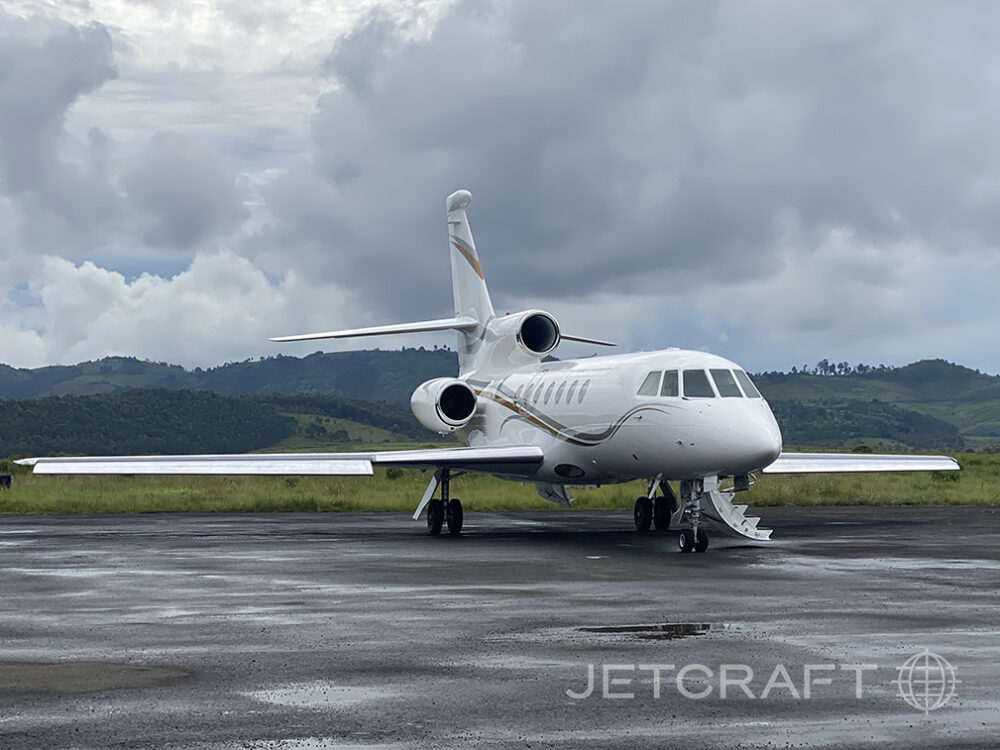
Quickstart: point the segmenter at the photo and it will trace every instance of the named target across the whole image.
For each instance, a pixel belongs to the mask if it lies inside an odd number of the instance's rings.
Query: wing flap
[[[773,463],[763,469],[763,473],[770,474],[859,472],[949,471],[960,470],[960,466],[954,458],[943,456],[868,454],[799,453],[782,453]]]
[[[539,446],[494,446],[492,447],[470,447],[443,449],[429,449],[371,453],[372,462],[379,465],[434,467],[440,466],[474,468],[478,466],[531,465],[540,464],[544,459],[544,453]]]

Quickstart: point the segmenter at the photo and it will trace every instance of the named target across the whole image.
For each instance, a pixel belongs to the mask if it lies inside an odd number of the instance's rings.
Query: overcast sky
[[[306,354],[320,344],[272,345],[270,336],[451,315],[444,200],[456,188],[472,190],[470,217],[495,306],[501,311],[540,306],[555,314],[566,332],[617,340],[625,351],[675,346],[710,349],[755,370],[784,369],[820,360],[899,364],[938,356],[992,373],[1000,372],[1000,96],[1000,4],[975,2],[685,2],[256,0],[6,0],[0,4],[0,362],[25,368],[122,354],[198,367],[276,353]],[[365,341],[365,346],[454,344],[447,333],[437,337]],[[562,345],[557,356],[589,355],[586,346]]]

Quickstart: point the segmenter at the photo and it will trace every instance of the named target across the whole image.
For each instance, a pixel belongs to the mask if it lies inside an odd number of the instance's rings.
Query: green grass
[[[14,474],[12,489],[0,491],[0,513],[237,512],[294,512],[369,511],[412,512],[431,475],[415,470],[377,468],[374,477],[75,477],[33,476],[28,470],[8,463],[7,470]],[[958,455],[963,472],[921,472],[905,474],[840,474],[784,476],[760,476],[754,489],[739,498],[752,506],[1000,504],[1000,456],[982,453]],[[473,473],[452,481],[452,497],[460,497],[468,511],[529,510],[551,510],[557,507],[538,497],[532,484],[505,481]],[[630,510],[637,495],[645,493],[645,483],[639,481],[620,485],[570,488],[575,508]]]

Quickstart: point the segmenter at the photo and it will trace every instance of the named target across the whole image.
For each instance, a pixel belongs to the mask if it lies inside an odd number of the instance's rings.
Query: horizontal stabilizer
[[[960,470],[959,464],[952,457],[942,456],[868,454],[798,453],[781,453],[773,463],[763,469],[763,473],[776,474],[858,472],[948,471]]]
[[[576,336],[560,333],[560,338],[564,340],[597,345],[612,347],[617,346],[617,343],[590,338]]]
[[[327,339],[332,339],[425,332],[450,330],[467,331],[474,330],[479,323],[472,317],[461,316],[450,318],[362,328],[269,338],[274,342],[288,342]]]
[[[544,459],[544,452],[538,446],[499,446],[350,453],[197,455],[155,456],[59,457],[29,458],[16,461],[20,465],[33,466],[36,474],[105,475],[272,475],[307,476],[371,475],[373,464],[389,466],[407,466],[416,468],[455,467],[483,470],[503,470],[519,474],[532,472]]]

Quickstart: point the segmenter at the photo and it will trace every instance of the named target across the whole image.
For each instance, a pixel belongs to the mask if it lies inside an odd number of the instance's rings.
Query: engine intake
[[[560,340],[560,329],[555,319],[545,312],[533,312],[522,319],[517,334],[517,338],[519,345],[533,355],[540,356],[545,356],[555,349]]]
[[[477,403],[476,393],[466,382],[456,378],[436,378],[421,384],[412,394],[410,403],[413,414],[425,427],[436,432],[447,434],[467,425],[475,414]]]

